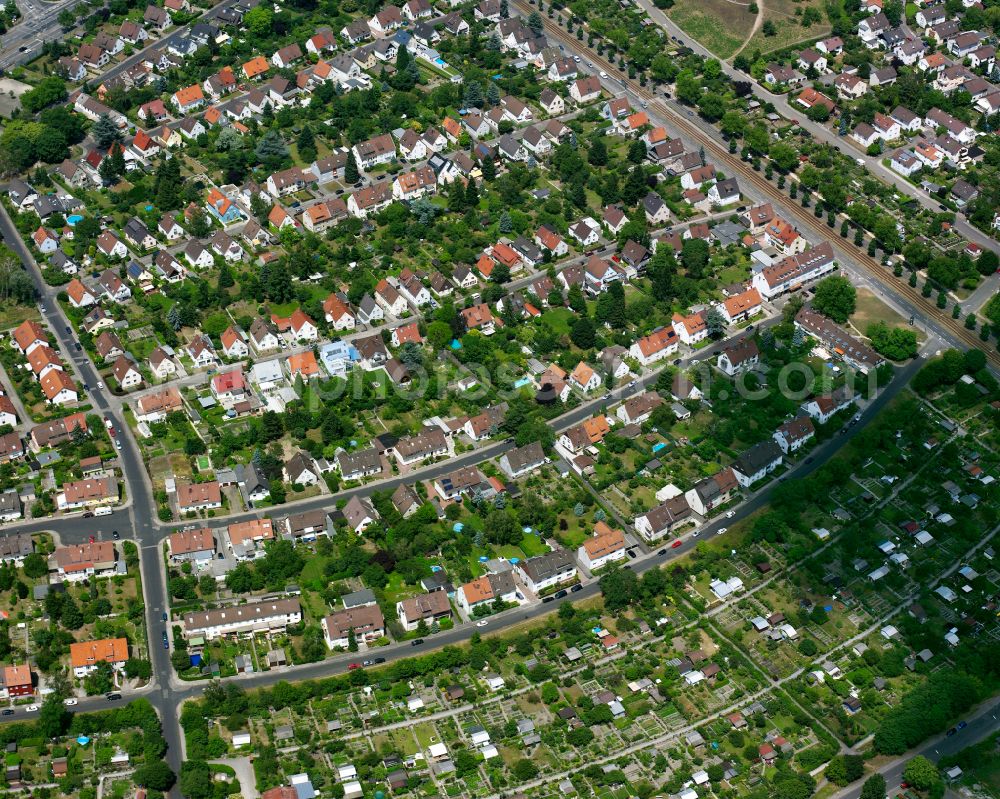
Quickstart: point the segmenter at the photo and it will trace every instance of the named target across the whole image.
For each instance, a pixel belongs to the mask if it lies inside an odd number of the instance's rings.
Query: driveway
[[[260,794],[256,789],[256,780],[252,765],[249,757],[240,757],[238,758],[226,758],[210,761],[212,763],[216,763],[226,765],[233,768],[239,781],[241,789],[240,792],[244,799],[259,799]]]

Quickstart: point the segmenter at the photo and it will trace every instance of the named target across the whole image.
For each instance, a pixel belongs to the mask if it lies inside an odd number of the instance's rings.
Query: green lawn
[[[543,541],[539,535],[529,534],[525,534],[520,543],[520,547],[527,557],[532,557],[549,551],[548,547]]]
[[[554,333],[568,335],[570,331],[570,327],[575,315],[573,311],[567,308],[553,308],[546,311],[539,317],[541,321],[552,329]]]

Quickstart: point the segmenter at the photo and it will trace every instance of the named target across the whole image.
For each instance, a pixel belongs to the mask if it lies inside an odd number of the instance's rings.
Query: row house
[[[884,364],[886,360],[869,347],[851,336],[833,321],[809,308],[804,307],[797,313],[794,324],[807,334],[819,340],[821,344],[855,369],[866,374]]]
[[[831,272],[835,265],[833,250],[829,242],[825,242],[805,252],[785,258],[773,265],[763,269],[753,277],[752,284],[765,299],[771,299]]]
[[[227,636],[264,633],[268,635],[284,632],[288,627],[300,623],[302,619],[302,610],[298,599],[290,598],[249,603],[213,610],[188,613],[183,616],[183,635],[188,639],[199,637],[212,641]]]
[[[358,169],[368,170],[377,165],[391,163],[396,157],[395,144],[390,134],[383,134],[352,146],[352,150]]]

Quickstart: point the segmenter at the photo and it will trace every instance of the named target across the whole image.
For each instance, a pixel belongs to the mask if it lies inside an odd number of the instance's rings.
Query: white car
[[[607,78],[608,76],[606,72],[602,70],[599,72],[601,78]]]
[[[97,384],[98,389],[104,390],[104,383],[99,381]]]
[[[725,534],[728,530],[728,528],[726,527],[722,527],[717,531],[717,535],[721,535]]]
[[[35,704],[31,704],[33,705],[29,705],[25,708],[26,712],[35,712],[39,710],[39,705]]]
[[[477,628],[478,627],[483,627],[487,626],[488,622],[487,620],[481,620],[476,623]]]
[[[730,510],[726,512],[725,517],[728,518],[732,518],[736,515],[734,510]]]
[[[78,704],[78,700],[74,698],[67,698],[63,700],[63,704],[68,707],[74,706]]]

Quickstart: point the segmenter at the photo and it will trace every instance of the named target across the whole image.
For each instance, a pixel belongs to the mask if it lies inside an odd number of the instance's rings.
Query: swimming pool
[[[531,382],[530,378],[526,377],[522,377],[513,384],[515,389],[518,389],[525,386],[530,384]]]
[[[68,225],[74,226],[83,219],[83,216],[78,214],[75,214],[68,216],[66,220]]]
[[[666,444],[662,442],[659,442],[652,447],[652,450],[654,453],[666,448]]]

